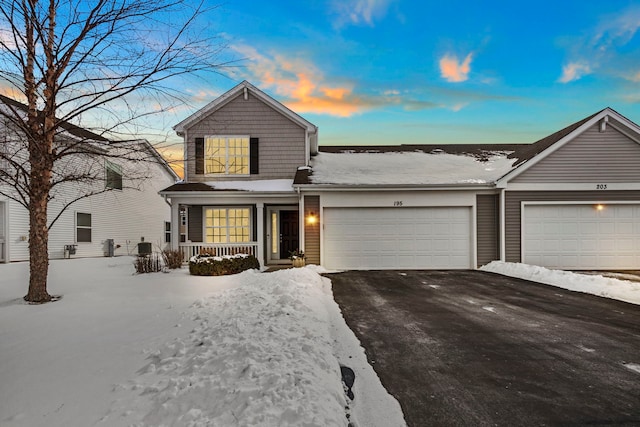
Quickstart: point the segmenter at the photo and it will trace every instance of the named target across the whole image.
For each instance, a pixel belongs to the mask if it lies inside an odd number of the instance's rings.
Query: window
[[[84,213],[76,212],[76,242],[92,242],[92,215],[88,213]]]
[[[205,243],[238,243],[250,241],[250,208],[205,208]]]
[[[221,136],[210,136],[205,138],[204,154],[205,160],[205,174],[249,175],[249,137]]]
[[[164,229],[165,233],[165,243],[170,243],[171,241],[171,222],[169,221],[165,221],[165,225]]]
[[[116,164],[106,160],[106,188],[122,190],[123,186],[122,175],[122,167]]]

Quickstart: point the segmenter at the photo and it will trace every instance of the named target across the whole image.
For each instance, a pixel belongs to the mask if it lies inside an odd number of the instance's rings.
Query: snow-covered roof
[[[331,153],[321,152],[311,160],[312,173],[309,178],[310,184],[357,185],[426,185],[467,184],[491,184],[511,170],[516,159],[507,157],[511,153],[507,151],[486,152],[482,157],[466,154],[454,154],[442,152],[429,152],[413,151],[411,152],[387,152],[371,153],[353,152]]]
[[[202,192],[225,191],[265,192],[276,193],[289,192],[293,192],[293,179],[268,179],[266,180],[249,180],[243,181],[239,180],[223,181],[199,182],[192,183],[186,182],[179,182],[161,191],[161,194],[176,192]]]
[[[271,179],[267,180],[235,181],[224,181],[206,182],[206,184],[214,188],[214,190],[225,190],[248,191],[273,192],[289,192],[293,191],[293,186],[292,188],[293,180],[291,179]]]

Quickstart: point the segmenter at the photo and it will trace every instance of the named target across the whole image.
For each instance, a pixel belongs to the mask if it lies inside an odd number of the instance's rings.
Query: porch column
[[[180,206],[178,202],[171,200],[171,243],[170,245],[172,250],[178,250],[180,241]]]
[[[261,266],[265,266],[265,260],[264,247],[265,243],[264,222],[264,203],[261,202],[256,204],[257,218],[256,217],[257,231],[257,241],[258,245],[257,250],[257,258]]]

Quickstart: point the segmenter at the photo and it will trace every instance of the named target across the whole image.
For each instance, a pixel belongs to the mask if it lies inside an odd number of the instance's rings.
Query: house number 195
[[[394,201],[393,206],[398,207],[403,206],[403,202],[401,201]]]

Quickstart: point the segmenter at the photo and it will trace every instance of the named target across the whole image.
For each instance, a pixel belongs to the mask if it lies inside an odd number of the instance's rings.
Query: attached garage
[[[550,268],[578,269],[640,269],[640,204],[590,203],[581,204],[524,204],[522,212],[522,259],[524,263],[544,266]]]
[[[409,207],[387,208],[341,208],[333,207],[323,209],[323,219],[324,265],[330,269],[460,269],[473,268],[472,257],[472,213],[470,207]]]

